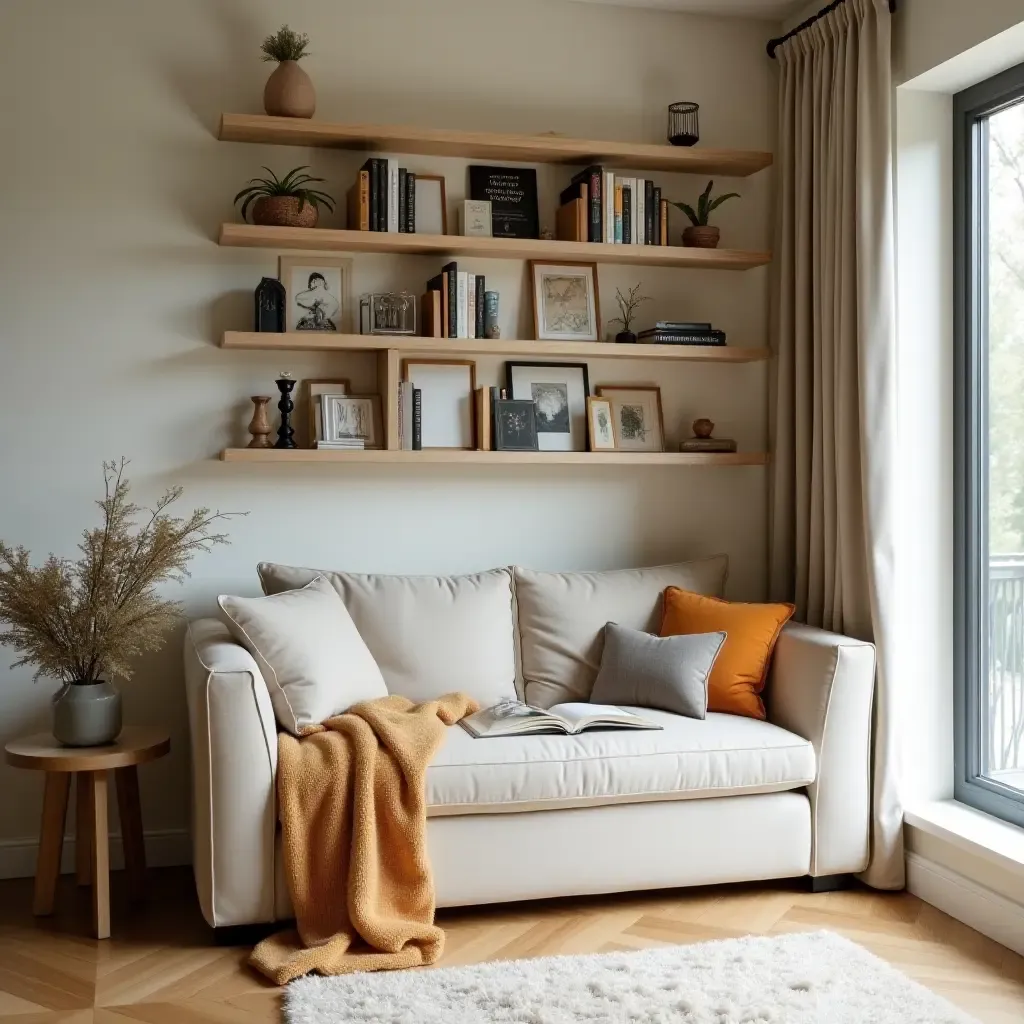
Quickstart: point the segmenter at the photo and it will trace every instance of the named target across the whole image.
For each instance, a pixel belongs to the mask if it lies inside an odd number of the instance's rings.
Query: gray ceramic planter
[[[66,685],[53,699],[54,710],[53,731],[55,738],[65,746],[80,747],[96,746],[112,742],[120,734],[122,727],[121,695],[110,682],[99,681],[95,683]]]

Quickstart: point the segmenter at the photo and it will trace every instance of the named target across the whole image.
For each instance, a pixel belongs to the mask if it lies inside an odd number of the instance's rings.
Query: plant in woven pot
[[[691,220],[691,225],[683,230],[683,244],[690,247],[717,248],[720,238],[720,228],[709,225],[710,215],[727,200],[740,197],[738,193],[728,193],[712,199],[711,194],[714,183],[712,179],[699,197],[696,209],[684,202],[672,202],[672,205],[681,210]]]
[[[261,46],[263,61],[278,61],[278,66],[267,81],[264,92],[264,108],[268,115],[310,119],[315,111],[316,101],[315,90],[311,79],[298,62],[308,55],[308,35],[295,33],[285,24],[276,33],[265,38]]]
[[[269,168],[263,167],[269,177],[252,179],[233,199],[236,204],[241,202],[241,214],[244,221],[251,205],[253,223],[261,225],[295,227],[314,227],[318,224],[319,208],[323,204],[330,212],[334,211],[334,200],[330,195],[309,186],[325,179],[307,175],[308,165],[292,169],[280,180]]]
[[[53,699],[53,733],[57,740],[68,746],[95,746],[113,741],[121,731],[121,695],[111,682],[111,677],[130,678],[134,659],[143,653],[160,649],[183,608],[159,595],[158,588],[168,581],[183,581],[193,555],[227,541],[226,536],[212,531],[215,523],[232,515],[199,508],[186,518],[175,518],[167,510],[182,495],[181,487],[168,490],[149,511],[129,501],[129,483],[124,477],[127,461],[104,463],[105,495],[98,503],[102,513],[102,525],[84,531],[77,561],[52,555],[38,568],[31,566],[29,550],[0,542],[0,621],[10,627],[0,635],[0,645],[17,649],[23,656],[11,666],[35,665],[35,680],[45,676],[60,680],[63,686]]]

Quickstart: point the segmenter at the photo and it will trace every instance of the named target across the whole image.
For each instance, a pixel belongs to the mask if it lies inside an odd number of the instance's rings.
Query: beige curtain
[[[771,581],[774,600],[794,600],[802,621],[877,643],[878,657],[874,730],[872,854],[865,881],[878,888],[903,887],[902,814],[899,797],[891,630],[893,575],[893,451],[895,443],[895,338],[891,134],[891,19],[887,0],[849,0],[780,47],[779,202],[776,234],[778,286],[773,322],[777,375],[772,411],[774,457],[771,541]]]

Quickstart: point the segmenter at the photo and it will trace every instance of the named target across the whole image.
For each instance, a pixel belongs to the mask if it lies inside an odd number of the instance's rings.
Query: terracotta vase
[[[720,240],[720,228],[712,226],[689,226],[683,230],[683,244],[688,247],[717,248]]]
[[[264,92],[264,108],[267,115],[300,118],[311,118],[315,111],[316,99],[314,86],[308,74],[302,69],[297,61],[287,60],[281,62],[268,79]]]
[[[312,228],[316,226],[318,221],[318,208],[307,202],[300,207],[300,201],[297,197],[283,196],[262,196],[252,206],[253,223],[259,225]]]

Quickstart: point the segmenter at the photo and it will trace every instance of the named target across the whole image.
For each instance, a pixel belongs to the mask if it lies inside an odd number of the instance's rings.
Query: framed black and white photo
[[[417,173],[415,179],[415,225],[416,233],[447,235],[447,202],[444,176]]]
[[[539,340],[601,341],[600,310],[598,292],[597,265],[593,263],[552,264],[539,261],[530,261],[533,295],[535,337]]]
[[[506,363],[506,385],[509,398],[534,402],[536,406],[536,420],[539,451],[586,451],[587,445],[586,400],[589,394],[589,378],[586,364],[566,363],[530,363],[510,361]]]
[[[329,444],[356,441],[362,441],[366,449],[378,449],[383,447],[382,410],[380,396],[354,396],[334,393],[320,395],[321,417],[321,440]]]
[[[664,431],[660,388],[652,386],[624,386],[600,386],[597,390],[598,396],[609,399],[611,404],[615,445],[616,449],[643,452],[664,452]]]
[[[405,359],[402,365],[402,379],[409,382],[421,392],[421,428],[422,448],[475,449],[474,400],[476,385],[475,362],[463,360],[427,359]]]
[[[610,399],[602,397],[587,397],[587,411],[589,446],[591,451],[605,451],[614,450],[616,446],[613,422],[613,411]]]
[[[525,400],[499,399],[494,402],[494,451],[538,451],[538,438],[536,418],[536,406],[534,402]]]
[[[316,331],[332,333],[350,333],[353,315],[351,294],[352,259],[309,256],[280,256],[279,261],[279,277],[286,294],[286,329],[290,332]]]

